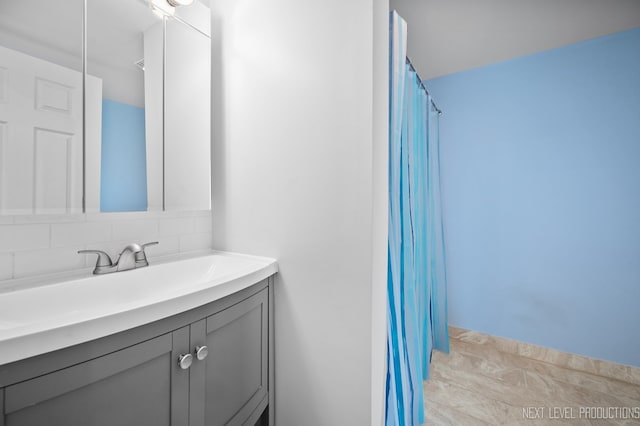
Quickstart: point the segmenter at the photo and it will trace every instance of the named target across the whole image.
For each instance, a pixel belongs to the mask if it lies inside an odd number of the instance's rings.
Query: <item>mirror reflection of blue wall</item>
[[[129,105],[103,98],[102,111],[101,177],[101,184],[100,207],[101,212],[131,211],[147,211],[147,204],[146,150],[145,143],[145,119],[144,108]]]

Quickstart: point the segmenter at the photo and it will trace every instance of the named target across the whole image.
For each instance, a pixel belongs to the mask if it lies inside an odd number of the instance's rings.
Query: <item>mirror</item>
[[[90,200],[89,193],[100,193],[99,211],[180,210],[205,210],[210,208],[210,14],[206,4],[197,1],[188,6],[173,8],[164,0],[153,0],[151,4],[146,0],[90,0],[87,10],[87,80],[86,84],[87,162],[87,183],[94,188],[99,184],[99,190],[87,192],[87,211],[97,210],[98,204]],[[102,95],[94,96],[101,85]],[[94,77],[102,83],[93,83]],[[100,151],[91,149],[100,145]],[[100,117],[93,126],[95,116]]]
[[[83,63],[82,59],[83,37],[83,0],[52,2],[43,0],[0,1],[0,215],[78,213],[82,211],[83,153]]]
[[[207,32],[202,31],[179,20],[173,19],[166,22],[166,33],[165,53],[167,60],[165,64],[165,121],[164,197],[166,210],[209,210],[211,201],[210,154],[211,130],[210,126],[211,84],[211,42]],[[191,22],[195,23],[195,17],[207,16],[207,31],[210,24],[209,14],[195,14]],[[199,28],[203,28],[206,22],[201,22]]]
[[[163,19],[154,14],[148,4],[142,1],[122,0],[92,0],[87,2],[87,28],[86,37],[87,59],[87,76],[85,94],[87,147],[86,154],[87,212],[147,211],[147,175],[146,152],[147,146],[162,145],[162,85]],[[145,98],[145,78],[151,75],[159,79],[150,95]],[[160,59],[145,64],[145,57],[153,54]],[[149,110],[153,115],[147,118]]]
[[[84,212],[103,212],[158,210],[210,210],[210,15],[207,1],[196,1],[188,6],[172,7],[164,0],[74,0],[54,3],[44,0],[24,0],[0,3],[0,66],[0,214],[77,213]],[[11,77],[11,58],[41,77],[30,95],[25,94],[26,89],[12,86],[17,80]],[[52,118],[44,124],[28,122],[17,132],[17,123],[25,123],[31,119],[15,116],[18,108],[4,99],[21,101],[41,117],[47,112],[63,124],[51,126]],[[55,75],[40,76],[42,65],[15,58],[15,52],[52,64]],[[84,93],[83,87],[83,25],[84,6],[86,13]]]

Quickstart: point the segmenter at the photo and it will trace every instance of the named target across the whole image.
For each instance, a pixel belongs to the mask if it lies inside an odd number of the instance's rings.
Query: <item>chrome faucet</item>
[[[144,249],[148,246],[158,244],[157,241],[140,245],[135,243],[130,244],[125,247],[119,255],[114,265],[110,257],[106,252],[99,250],[79,250],[78,254],[93,253],[98,255],[96,265],[93,271],[93,274],[105,274],[115,272],[128,270],[148,266],[148,262]]]

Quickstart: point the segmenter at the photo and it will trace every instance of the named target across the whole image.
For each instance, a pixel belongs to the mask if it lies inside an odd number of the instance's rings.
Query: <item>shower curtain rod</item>
[[[433,99],[430,94],[417,71],[408,57],[406,57],[406,64],[408,64],[411,70],[415,73],[417,78],[420,85],[430,98],[431,105],[435,108],[439,115],[442,115],[442,111],[437,107],[433,100]]]

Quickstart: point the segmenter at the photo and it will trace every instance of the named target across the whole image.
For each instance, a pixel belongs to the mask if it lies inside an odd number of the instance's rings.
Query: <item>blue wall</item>
[[[430,80],[427,86],[444,113],[441,118],[441,154],[449,287],[449,317],[452,325],[615,362],[640,366],[640,28],[564,47]]]
[[[146,148],[145,143],[145,122],[144,109],[110,100],[104,98],[102,106],[102,141],[101,164],[101,212],[147,210]]]

